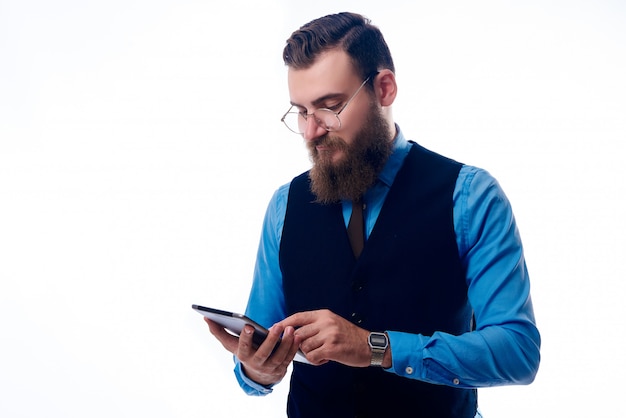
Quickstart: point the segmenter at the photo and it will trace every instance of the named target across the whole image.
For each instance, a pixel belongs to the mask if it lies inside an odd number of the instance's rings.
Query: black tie
[[[364,246],[364,232],[363,209],[363,203],[360,198],[352,202],[352,214],[349,221],[347,230],[350,242],[356,259],[358,258]]]

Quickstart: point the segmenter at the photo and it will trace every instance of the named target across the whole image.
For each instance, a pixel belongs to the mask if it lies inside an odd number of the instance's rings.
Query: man
[[[478,417],[476,387],[532,383],[538,368],[540,339],[535,323],[521,242],[509,203],[496,181],[486,171],[452,161],[405,139],[390,110],[397,93],[393,61],[380,31],[359,14],[341,13],[314,20],[292,34],[284,50],[291,107],[282,119],[289,129],[303,136],[311,156],[313,168],[277,190],[267,210],[246,314],[271,330],[268,338],[259,348],[253,347],[249,328],[238,339],[207,319],[211,331],[236,358],[236,377],[247,394],[266,395],[285,375],[299,348],[311,364],[294,362],[287,410],[290,417]],[[358,243],[364,228],[365,243]]]

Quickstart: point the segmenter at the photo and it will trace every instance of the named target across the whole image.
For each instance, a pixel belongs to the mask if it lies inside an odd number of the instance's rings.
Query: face
[[[340,114],[341,128],[331,133],[316,124],[312,117],[308,118],[307,127],[303,135],[313,163],[310,175],[313,191],[319,202],[326,203],[336,202],[342,199],[357,199],[373,184],[388,158],[391,151],[391,142],[389,126],[374,95],[370,90],[363,88]],[[318,59],[312,67],[302,70],[289,70],[289,88],[292,104],[301,111],[310,113],[319,108],[327,108],[337,113],[364,81],[355,72],[348,56],[341,50],[327,52]]]

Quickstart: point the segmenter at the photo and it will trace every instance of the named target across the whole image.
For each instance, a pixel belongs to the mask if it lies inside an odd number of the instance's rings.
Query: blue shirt
[[[527,384],[533,382],[539,363],[540,336],[536,327],[530,294],[530,285],[520,237],[510,204],[498,183],[488,172],[465,164],[460,170],[453,196],[454,227],[460,259],[467,272],[468,297],[475,314],[476,330],[458,336],[437,332],[430,336],[397,332],[386,330],[389,337],[393,364],[388,372],[427,382],[463,388],[472,388],[511,384]],[[279,264],[279,249],[290,183],[279,188],[272,197],[266,212],[246,314],[264,326],[269,327],[287,316],[282,288],[282,276]],[[366,237],[371,233],[389,190],[411,147],[399,129],[393,145],[393,152],[375,184],[364,196]],[[269,393],[272,389],[257,384],[246,377],[236,359],[235,373],[240,385],[249,395],[262,395]],[[347,226],[351,212],[351,201],[342,202],[344,219]]]

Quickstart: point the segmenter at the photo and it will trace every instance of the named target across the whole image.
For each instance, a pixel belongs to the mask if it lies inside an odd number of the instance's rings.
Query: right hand
[[[264,342],[256,349],[253,345],[252,338],[254,329],[247,324],[239,337],[234,336],[227,332],[223,327],[207,318],[204,318],[209,327],[210,331],[221,343],[226,349],[237,357],[242,364],[245,374],[252,380],[262,385],[270,385],[280,382],[286,374],[289,365],[297,353],[300,343],[294,334],[294,328],[290,326],[284,327],[277,325],[270,327],[268,335]],[[280,344],[275,349],[276,343]]]

